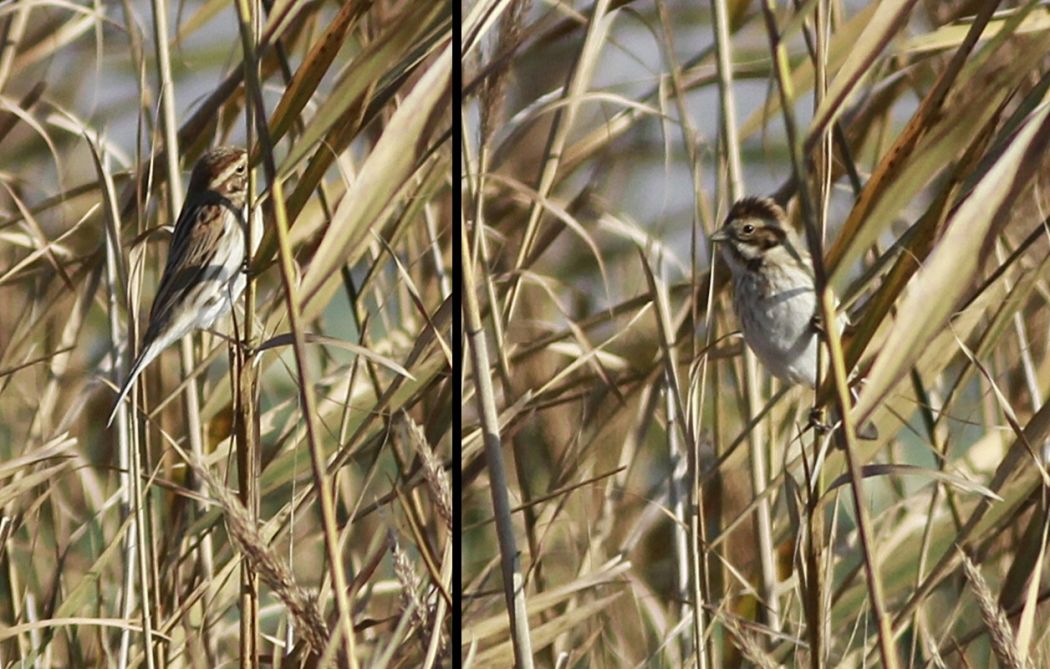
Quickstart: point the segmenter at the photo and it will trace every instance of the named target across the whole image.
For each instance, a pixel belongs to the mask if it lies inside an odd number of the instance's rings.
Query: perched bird
[[[724,224],[711,238],[718,246],[732,274],[734,308],[740,322],[745,341],[768,370],[778,378],[791,385],[801,383],[814,388],[817,378],[818,339],[814,321],[817,311],[817,301],[811,260],[801,241],[789,226],[783,209],[770,199],[749,197],[734,203]]]
[[[185,201],[174,227],[167,260],[152,307],[141,351],[121,389],[107,425],[111,425],[120,405],[145,367],[171,344],[193,330],[208,328],[216,319],[229,311],[244,289],[246,281],[244,272],[246,221],[244,213],[248,173],[247,153],[241,148],[224,146],[209,150],[199,159],[192,172]]]
[[[818,367],[818,305],[811,259],[803,243],[789,225],[784,210],[771,199],[748,197],[733,204],[723,226],[710,237],[717,244],[731,271],[733,287],[733,303],[746,343],[772,374],[789,385],[803,384],[811,388],[816,387]],[[877,434],[873,425],[865,425],[857,433],[863,438],[876,438]],[[844,314],[837,319],[836,326],[841,333],[847,322]]]

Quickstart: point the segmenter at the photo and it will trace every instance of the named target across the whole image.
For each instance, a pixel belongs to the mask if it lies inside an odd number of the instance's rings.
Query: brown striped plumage
[[[218,147],[207,152],[200,158],[191,175],[186,199],[175,225],[167,260],[152,308],[141,351],[122,387],[110,418],[111,423],[121,402],[145,367],[172,343],[191,331],[209,327],[215,319],[227,312],[243,290],[245,280],[242,271],[245,254],[245,223],[244,214],[248,168],[245,150],[235,147]]]
[[[756,219],[763,220],[774,220],[786,223],[786,216],[782,208],[773,199],[752,196],[743,198],[734,203],[727,216],[727,221],[732,220]]]

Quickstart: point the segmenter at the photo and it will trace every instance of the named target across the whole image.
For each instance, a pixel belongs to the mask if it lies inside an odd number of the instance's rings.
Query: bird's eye
[[[753,233],[755,229],[753,225],[751,224],[745,224],[742,228],[742,232],[745,234],[749,234]]]
[[[239,174],[244,174],[246,169],[246,164],[242,163],[237,166],[236,171]]]

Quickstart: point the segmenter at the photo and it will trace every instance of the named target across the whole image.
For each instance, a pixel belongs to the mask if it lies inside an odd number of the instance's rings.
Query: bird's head
[[[756,258],[768,250],[783,244],[788,240],[788,233],[786,216],[782,208],[771,199],[748,197],[736,202],[731,209],[722,227],[711,236],[712,241],[724,244],[723,248],[735,253],[745,259]]]

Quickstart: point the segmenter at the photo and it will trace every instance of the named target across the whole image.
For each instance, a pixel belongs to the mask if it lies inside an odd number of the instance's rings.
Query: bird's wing
[[[185,205],[176,225],[164,271],[151,310],[149,331],[166,320],[161,317],[182,303],[190,291],[202,285],[202,279],[208,271],[219,246],[218,241],[224,230],[226,213],[221,201],[199,205]],[[146,340],[156,333],[147,331]]]

